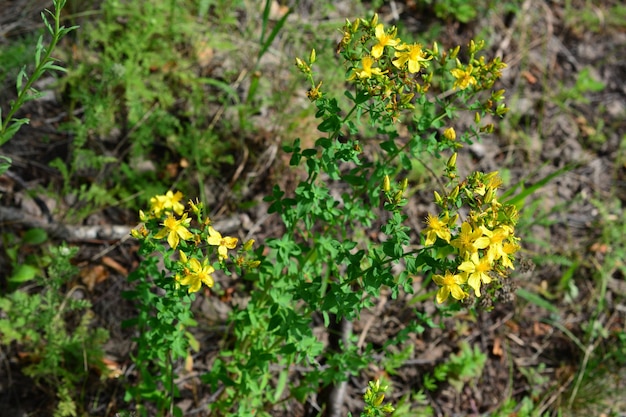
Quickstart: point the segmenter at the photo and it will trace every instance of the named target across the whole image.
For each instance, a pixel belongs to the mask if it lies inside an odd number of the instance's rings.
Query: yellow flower
[[[489,238],[489,244],[487,254],[487,256],[491,262],[503,258],[507,258],[507,253],[504,251],[503,246],[505,241],[509,236],[510,232],[508,228],[504,227],[500,227],[492,231],[483,226],[481,226],[482,231],[485,236]]]
[[[150,199],[151,211],[158,217],[162,212],[167,211],[174,211],[178,215],[182,215],[184,209],[184,205],[179,202],[183,199],[183,194],[178,190],[175,194],[170,190],[164,195],[158,195]]]
[[[354,69],[354,73],[359,79],[363,79],[370,78],[374,75],[382,75],[388,71],[383,71],[379,68],[371,68],[374,63],[374,59],[370,56],[364,56],[361,61],[362,70]]]
[[[463,90],[467,88],[471,85],[476,85],[477,81],[472,74],[473,68],[470,64],[465,70],[458,68],[452,69],[451,73],[456,79],[453,86],[455,88],[459,88]]]
[[[519,250],[519,245],[509,242],[505,242],[503,245],[503,252],[508,256],[504,256],[500,258],[500,260],[503,266],[509,268],[513,270],[515,269],[513,264],[509,256],[513,254]]]
[[[215,271],[212,266],[208,264],[208,260],[206,259],[201,263],[197,259],[193,258],[188,261],[188,268],[185,268],[185,273],[183,277],[177,275],[176,278],[181,284],[189,286],[188,292],[190,293],[199,291],[203,282],[209,288],[214,285],[214,280],[211,274]],[[183,260],[186,262],[186,255]]]
[[[207,239],[208,244],[214,246],[218,246],[218,253],[220,260],[227,259],[227,249],[235,249],[238,239],[233,237],[224,237],[217,231],[213,227],[209,226],[209,235]]]
[[[478,252],[476,250],[486,248],[489,244],[489,238],[484,236],[483,237],[483,232],[480,228],[473,230],[470,224],[464,221],[461,226],[461,231],[458,237],[450,242],[451,245],[459,249],[461,256],[471,255]]]
[[[437,285],[441,287],[437,293],[436,297],[437,303],[442,303],[449,297],[450,293],[455,300],[463,300],[467,295],[460,286],[460,285],[465,283],[464,278],[460,275],[446,271],[444,276],[440,275],[433,275],[433,279]]]
[[[443,219],[440,219],[436,216],[434,216],[429,213],[427,216],[426,222],[428,227],[424,231],[426,237],[424,245],[429,246],[435,243],[437,237],[441,238],[447,242],[450,242],[451,236],[448,224],[449,219],[446,214]]]
[[[187,218],[186,212],[179,221],[173,216],[169,214],[162,224],[164,227],[154,238],[160,239],[167,236],[167,241],[171,248],[175,249],[178,245],[180,239],[187,240],[191,239],[193,235],[187,228],[192,220]]]
[[[458,269],[468,274],[468,285],[473,288],[477,297],[481,297],[480,288],[482,283],[487,284],[491,282],[491,279],[487,272],[491,271],[492,267],[490,260],[485,257],[479,259],[478,253],[473,253],[469,261],[462,262]]]
[[[397,51],[394,54],[396,58],[392,61],[393,65],[400,69],[408,62],[408,69],[410,73],[418,73],[422,67],[428,67],[427,61],[433,58],[432,57],[428,57],[421,44],[416,43],[412,45],[403,45],[402,49],[406,49],[407,50]]]
[[[389,46],[394,47],[399,44],[399,39],[394,39],[394,36],[396,36],[396,30],[393,28],[389,34],[385,33],[383,24],[378,24],[375,28],[375,35],[378,41],[378,43],[372,47],[371,54],[373,58],[377,59],[381,57],[383,53],[385,46]]]

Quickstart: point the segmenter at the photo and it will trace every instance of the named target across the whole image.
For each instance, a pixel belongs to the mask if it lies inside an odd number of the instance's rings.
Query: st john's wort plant
[[[307,174],[292,192],[276,186],[266,200],[271,203],[269,211],[279,215],[286,231],[253,251],[248,243],[234,255],[227,252],[236,248],[237,240],[220,236],[194,202],[185,210],[178,193],[155,197],[149,215],[142,214],[143,227],[133,234],[142,240],[142,253],[148,257],[134,276],[140,284],[134,295],[144,306],[137,323],[147,329],[140,333],[137,365],[142,371],[142,381],[155,381],[170,387],[168,395],[175,395],[171,363],[184,357],[193,338],[185,337],[185,326],[193,325],[189,309],[192,293],[216,271],[242,273],[253,289],[247,303],[231,313],[232,344],[222,346],[217,360],[202,379],[220,394],[211,406],[214,415],[269,416],[274,408],[295,401],[329,409],[337,405],[327,398],[351,376],[376,362],[372,345],[358,346],[350,330],[352,321],[376,304],[383,291],[393,298],[415,291],[414,278],[422,277],[418,291],[426,291],[431,282],[438,288],[433,293],[438,304],[457,302],[476,306],[480,297],[489,299],[513,268],[513,256],[519,247],[519,238],[515,236],[516,207],[498,200],[499,174],[475,172],[462,179],[457,172],[455,150],[494,128],[481,120],[505,114],[504,91],[491,91],[505,65],[498,59],[488,60],[480,54],[484,43],[471,41],[465,62],[458,58],[460,47],[442,52],[436,43],[430,46],[402,41],[394,27],[386,28],[376,17],[346,22],[337,50],[346,68],[348,109],[330,92],[324,91],[313,70],[317,55],[313,50],[307,60],[296,58],[296,65],[312,84],[307,95],[317,108],[320,135],[313,148],[303,149],[299,138],[284,149],[291,154],[291,165],[303,169]],[[451,151],[440,188],[433,196],[439,212],[428,214],[424,231],[412,230],[403,211],[409,184],[404,174],[423,157],[437,157]],[[473,113],[474,125],[457,135],[454,125],[461,110]],[[312,330],[318,317],[328,330],[327,343]],[[155,252],[163,257],[165,270],[159,269]],[[366,232],[379,226],[380,238]],[[155,346],[150,337],[160,336],[160,346]],[[192,227],[189,214],[195,215],[198,226]],[[164,405],[171,405],[171,398],[162,399]],[[155,383],[147,391],[156,392]],[[169,248],[161,242],[167,237]]]
[[[225,267],[229,258],[228,251],[236,248],[239,239],[222,235],[214,229],[209,218],[204,215],[204,208],[202,203],[189,201],[186,205],[181,202],[183,195],[179,192],[169,191],[165,194],[154,196],[150,201],[150,210],[146,213],[140,211],[141,227],[132,231],[133,236],[141,241],[140,254],[146,256],[140,266],[129,278],[135,284],[134,289],[126,293],[126,297],[135,301],[138,309],[138,316],[125,324],[136,326],[138,332],[136,338],[137,348],[133,359],[137,367],[138,383],[128,389],[126,399],[135,401],[139,412],[143,415],[148,415],[147,403],[152,403],[158,415],[181,415],[180,410],[176,409],[172,401],[178,394],[175,380],[174,368],[177,361],[191,355],[191,349],[198,350],[198,343],[187,329],[195,324],[190,308],[196,293],[204,285],[210,288],[214,283],[213,274],[218,270],[230,271]],[[241,247],[234,268],[258,266],[258,261],[248,260],[245,254],[253,246],[252,240]],[[162,259],[166,272],[157,267]]]

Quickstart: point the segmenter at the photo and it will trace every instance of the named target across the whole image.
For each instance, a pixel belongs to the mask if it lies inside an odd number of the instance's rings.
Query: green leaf
[[[21,333],[15,329],[14,325],[10,320],[6,319],[0,319],[0,336],[1,334],[0,340],[3,344],[7,345],[14,341],[21,341],[22,337]]]
[[[558,308],[550,302],[539,295],[526,290],[522,288],[517,288],[516,294],[527,301],[528,301],[557,315],[559,314]]]
[[[17,76],[16,83],[16,89],[18,93],[19,94],[22,90],[23,82],[27,77],[25,70],[26,72],[26,66],[22,67]]]
[[[394,141],[393,140],[389,140],[389,141],[382,142],[380,145],[380,147],[388,153],[395,153],[399,150],[398,149]]]
[[[238,96],[237,90],[230,85],[222,81],[216,79],[210,78],[201,78],[197,80],[205,84],[219,88],[221,90],[228,95],[231,100],[236,103],[240,104],[239,94]]]
[[[4,174],[7,170],[11,167],[12,161],[10,158],[3,155],[0,155],[0,175]]]
[[[12,304],[13,304],[9,298],[0,297],[0,310],[3,310],[7,312],[11,310]]]
[[[35,67],[39,67],[41,60],[41,56],[42,52],[44,52],[43,40],[43,36],[39,36],[36,47],[35,58]],[[18,91],[22,91],[20,87],[18,87]]]
[[[511,204],[516,206],[519,211],[524,205],[527,197],[533,194],[547,184],[548,182],[562,174],[576,167],[573,165],[566,165],[566,166],[548,175],[525,189],[522,180],[514,186],[510,188],[507,192],[502,195],[501,199],[507,204]],[[513,191],[518,188],[522,190],[514,196],[509,198]]]
[[[189,332],[186,331],[185,334],[186,337],[189,345],[193,351],[198,352],[200,348],[200,344],[198,340],[196,339],[194,335]]]
[[[24,264],[16,267],[13,274],[8,281],[15,284],[22,283],[31,280],[36,276],[40,269],[28,264]]]
[[[4,133],[0,132],[0,146],[9,141],[20,129],[22,125],[29,123],[29,119],[25,118],[20,119],[12,119],[11,123]]]
[[[318,126],[318,131],[326,133],[338,131],[340,128],[341,123],[339,117],[335,115],[333,115],[326,119],[321,123]]]
[[[257,56],[257,62],[264,55],[271,45],[273,41],[277,35],[284,25],[288,17],[291,12],[291,8],[277,21],[269,35],[266,40],[264,39],[265,31],[269,17],[269,13],[270,7],[268,6],[271,2],[266,0],[266,6],[264,11],[263,22],[263,28],[261,40],[262,45]]]
[[[54,36],[55,31],[54,30],[52,26],[49,22],[44,12],[41,12],[41,17],[44,23],[50,34]],[[50,13],[54,18],[54,16],[50,11],[46,10],[46,12]]]
[[[48,236],[45,230],[40,228],[34,228],[29,230],[23,235],[22,240],[23,243],[33,245],[38,245],[43,243],[48,240]]]
[[[274,394],[274,398],[273,400],[274,404],[278,403],[282,396],[282,394],[286,386],[286,384],[288,380],[288,368],[286,368],[280,373],[276,386],[276,390]]]
[[[46,64],[45,67],[48,70],[55,70],[63,73],[67,73],[67,69],[58,65],[52,64]]]

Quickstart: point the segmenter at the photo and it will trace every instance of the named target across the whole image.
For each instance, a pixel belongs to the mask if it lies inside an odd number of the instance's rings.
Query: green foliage
[[[466,384],[476,382],[480,377],[487,359],[487,355],[481,352],[478,346],[471,347],[467,342],[461,343],[459,352],[455,355],[451,355],[447,361],[436,366],[432,374],[425,374],[423,380],[424,387],[430,391],[436,390],[441,382],[447,381],[456,391],[460,393]]]
[[[394,417],[431,417],[435,415],[433,408],[429,404],[429,399],[425,394],[423,389],[410,396],[406,396],[402,398],[395,403],[395,410],[393,414]]]
[[[440,19],[453,19],[460,22],[465,23],[475,20],[478,14],[488,9],[491,2],[484,0],[473,0],[469,1],[463,0],[421,0],[417,3],[427,5],[432,8],[436,16]]]
[[[35,278],[39,274],[41,274],[42,265],[48,260],[39,253],[34,251],[30,253],[24,251],[25,248],[34,248],[46,242],[48,238],[47,233],[42,229],[35,228],[26,231],[20,238],[13,234],[3,234],[0,238],[2,242],[2,253],[8,260],[12,269],[8,272],[6,292],[12,292],[20,285]]]
[[[576,34],[582,34],[583,30],[589,32],[602,33],[608,29],[614,29],[621,30],[626,17],[626,6],[621,3],[610,4],[613,2],[581,2],[567,1],[565,4],[565,16],[564,20],[569,28]]]
[[[76,269],[70,262],[77,250],[63,245],[50,250],[50,264],[47,269],[47,276],[37,280],[43,289],[38,293],[29,293],[19,290],[4,296],[0,297],[0,310],[3,314],[0,319],[0,344],[7,346],[15,342],[22,352],[28,355],[30,363],[22,371],[36,383],[55,389],[58,400],[55,417],[77,416],[76,396],[80,386],[86,381],[90,367],[104,372],[102,347],[108,338],[107,331],[92,327],[93,314],[88,301],[73,297],[72,290],[64,295],[63,288],[76,274]]]
[[[8,45],[3,45],[0,49],[0,60],[3,64],[3,71],[0,75],[0,85],[4,85],[7,80],[17,79],[17,74],[21,72],[21,70],[29,65],[33,59],[31,51],[34,45],[38,45],[38,39],[40,35],[30,34]]]
[[[82,207],[76,217],[80,219],[93,210],[139,194],[143,201],[163,186],[159,182],[170,182],[178,169],[192,187],[197,181],[202,196],[205,178],[218,175],[218,168],[235,163],[233,156],[244,142],[234,138],[251,128],[251,116],[259,111],[261,89],[257,66],[286,21],[287,15],[273,25],[269,25],[269,0],[264,13],[256,59],[233,63],[237,68],[225,67],[220,75],[212,77],[213,56],[231,56],[239,47],[231,36],[223,36],[213,30],[216,24],[223,33],[236,32],[236,5],[220,6],[221,2],[160,2],[154,5],[138,2],[107,0],[102,3],[101,19],[87,25],[78,40],[82,47],[74,68],[65,80],[65,94],[70,100],[70,107],[82,109],[81,118],[76,118],[65,126],[73,133],[73,153],[67,161],[55,161],[54,166],[63,172],[65,191],[80,189],[75,195]],[[253,74],[245,97],[233,86],[241,83],[244,74]],[[83,186],[84,178],[100,178],[104,193],[90,185]],[[236,110],[237,117],[221,117],[226,107]],[[204,25],[197,18],[198,14],[214,20]],[[148,169],[138,169],[148,161],[152,163]],[[217,14],[207,17],[208,9]]]
[[[583,68],[578,74],[575,84],[569,88],[564,87],[559,94],[557,99],[563,101],[566,106],[571,101],[578,103],[589,104],[589,100],[585,94],[602,91],[605,87],[604,83],[595,79],[592,75],[590,68]]]

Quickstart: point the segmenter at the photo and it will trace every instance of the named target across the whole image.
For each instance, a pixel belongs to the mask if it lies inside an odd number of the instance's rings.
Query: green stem
[[[55,9],[54,18],[54,29],[52,33],[52,38],[51,42],[47,48],[45,48],[45,54],[34,71],[31,77],[27,77],[27,82],[19,92],[16,100],[12,105],[0,128],[0,138],[4,135],[10,122],[12,121],[15,114],[25,102],[29,91],[34,83],[42,76],[46,69],[48,62],[52,61],[51,56],[52,52],[56,46],[61,37],[60,22],[60,14],[66,0],[59,0],[54,2]],[[7,142],[8,140],[0,140],[0,146]]]

